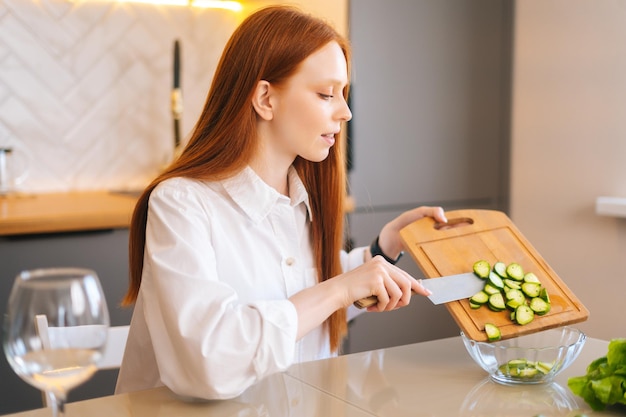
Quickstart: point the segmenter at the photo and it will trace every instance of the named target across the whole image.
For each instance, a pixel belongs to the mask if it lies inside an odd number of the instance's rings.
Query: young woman
[[[398,231],[407,224],[427,215],[445,223],[444,211],[438,207],[421,207],[407,212],[385,225],[372,248],[359,248],[347,253],[342,250],[346,180],[344,155],[337,141],[342,124],[353,117],[346,103],[350,54],[348,42],[324,22],[290,7],[276,6],[259,10],[244,21],[229,40],[215,74],[203,112],[182,155],[144,191],[135,209],[130,232],[130,287],[123,303],[135,305],[124,361],[119,374],[117,393],[165,385],[179,396],[210,399],[235,397],[264,376],[284,370],[295,362],[324,358],[336,354],[346,330],[346,309],[359,299],[374,295],[379,301],[369,311],[387,311],[408,305],[412,293],[428,294],[416,280],[384,258],[395,260],[403,250]]]

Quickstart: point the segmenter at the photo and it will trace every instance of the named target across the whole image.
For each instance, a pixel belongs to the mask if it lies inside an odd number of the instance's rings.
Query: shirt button
[[[291,266],[295,263],[295,259],[292,257],[290,257],[286,259],[285,262],[287,266]]]

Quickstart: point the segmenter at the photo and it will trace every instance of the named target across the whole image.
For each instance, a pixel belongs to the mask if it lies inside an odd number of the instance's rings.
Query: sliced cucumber
[[[493,271],[497,273],[502,279],[508,278],[508,276],[506,272],[506,264],[503,262],[499,261],[494,264]]]
[[[497,261],[492,268],[487,260],[479,260],[474,263],[473,268],[474,273],[485,280],[483,290],[476,293],[469,300],[470,309],[478,309],[485,304],[493,311],[498,312],[510,309],[509,317],[512,322],[522,325],[528,324],[534,320],[535,315],[540,316],[548,313],[551,307],[548,292],[542,285],[537,276],[532,272],[525,272],[519,263],[514,262],[507,265],[501,261]]]
[[[515,310],[515,322],[521,325],[525,325],[533,321],[534,317],[534,311],[527,305],[524,304],[519,306]]]
[[[550,310],[551,306],[546,301],[539,297],[536,297],[531,299],[529,306],[537,315],[543,315],[547,314]]]
[[[534,367],[526,367],[524,368],[519,369],[519,374],[517,375],[521,378],[532,378],[538,375],[538,370]]]
[[[504,284],[502,279],[499,275],[494,272],[490,272],[487,279],[488,283],[494,287],[500,290],[504,290]]]
[[[494,311],[501,311],[505,309],[506,308],[504,298],[502,294],[503,293],[497,293],[489,296],[488,303],[488,307]]]
[[[530,379],[541,378],[546,374],[550,372],[553,366],[552,363],[537,361],[528,361],[525,359],[514,359],[498,367],[499,372],[510,377],[521,379]]]
[[[506,278],[508,279],[503,279],[503,282],[505,286],[513,289],[520,289],[521,287],[521,286],[520,282],[512,279],[510,279]]]
[[[492,285],[488,282],[484,285],[483,291],[490,295],[501,292],[501,289],[498,288]]]
[[[489,341],[494,342],[492,341],[497,341],[501,339],[501,333],[499,328],[495,325],[491,323],[486,323],[485,326],[485,330],[488,340]]]
[[[533,273],[531,272],[529,272],[525,274],[523,280],[525,282],[531,282],[540,283],[540,281],[537,276]]]
[[[473,265],[473,270],[475,274],[479,277],[483,279],[486,279],[489,275],[491,268],[490,263],[485,260],[478,260],[480,261],[476,261]]]
[[[541,284],[536,282],[524,282],[521,286],[521,290],[530,298],[539,297],[541,290]]]
[[[541,372],[544,374],[548,374],[552,369],[554,365],[554,362],[547,362],[537,361],[536,364],[536,368]]]
[[[470,303],[473,303],[481,305],[487,303],[489,299],[489,294],[483,291],[479,291],[470,298]]]
[[[526,296],[521,290],[517,289],[512,289],[504,295],[507,300],[507,304],[506,302],[507,307],[514,309],[521,305],[526,303]]]
[[[528,362],[526,359],[513,359],[506,363],[510,367],[522,368],[527,366]]]
[[[517,281],[522,281],[524,276],[524,272],[523,269],[520,264],[516,263],[512,263],[507,266],[506,271],[508,277]]]

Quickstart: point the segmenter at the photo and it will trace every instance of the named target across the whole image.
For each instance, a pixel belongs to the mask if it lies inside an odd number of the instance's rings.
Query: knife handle
[[[365,298],[358,300],[353,303],[355,307],[359,308],[360,309],[367,308],[374,305],[378,303],[378,299],[377,296],[370,296]],[[412,291],[412,295],[416,293]]]
[[[369,297],[358,300],[353,303],[355,307],[356,307],[360,309],[367,308],[374,305],[378,303],[378,298],[375,296],[369,296]]]

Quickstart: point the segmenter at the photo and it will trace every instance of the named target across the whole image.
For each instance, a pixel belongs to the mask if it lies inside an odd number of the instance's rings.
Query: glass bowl
[[[486,371],[494,381],[504,384],[538,384],[551,382],[557,374],[568,367],[579,355],[586,341],[586,335],[579,330],[571,327],[560,327],[496,342],[480,342],[469,339],[462,331],[461,336],[467,350],[476,363]]]

